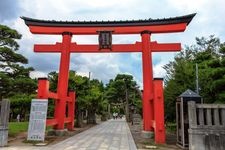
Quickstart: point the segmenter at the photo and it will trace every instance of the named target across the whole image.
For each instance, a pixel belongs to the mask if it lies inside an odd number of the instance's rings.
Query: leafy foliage
[[[14,117],[15,119],[17,115],[20,114],[22,120],[24,121],[25,120],[29,120],[28,115],[30,111],[31,101],[35,97],[34,93],[33,95],[21,94],[15,94],[14,96],[10,97],[10,106],[11,114],[10,118],[12,121]]]
[[[175,102],[177,97],[183,92],[187,89],[196,90],[195,83],[195,76],[196,74],[195,69],[195,65],[198,64],[199,83],[200,89],[200,94],[203,98],[205,103],[224,103],[225,95],[225,75],[224,77],[225,69],[224,65],[225,59],[225,44],[220,42],[219,38],[214,37],[213,35],[208,38],[203,37],[201,38],[196,38],[196,44],[191,46],[187,47],[178,54],[175,58],[176,59],[163,67],[167,73],[165,84],[165,101],[166,113],[169,120],[175,120]]]
[[[134,80],[132,75],[123,74],[119,74],[114,78],[116,79],[111,79],[107,85],[106,84],[105,92],[104,97],[105,95],[105,99],[107,99],[112,106],[117,107],[119,106],[121,108],[113,108],[113,110],[111,111],[118,112],[124,114],[124,112],[125,112],[127,119],[129,115],[129,108],[131,104],[135,106],[137,111],[140,113],[141,113],[141,109],[142,105],[141,96],[139,93],[139,88]]]
[[[96,123],[95,114],[96,113],[100,114],[104,114],[107,110],[108,102],[103,99],[103,95],[104,89],[103,83],[98,80],[94,79],[93,80],[89,80],[89,78],[80,76],[81,75],[77,75],[75,71],[70,71],[69,74],[69,83],[68,90],[72,90],[76,91],[76,112],[77,118],[82,117],[78,115],[80,114],[80,113],[87,110],[88,112],[88,119],[88,123]],[[54,72],[50,72],[49,75],[50,84],[50,88],[52,91],[56,91],[57,87],[58,75],[58,73]]]
[[[16,40],[20,39],[21,35],[15,30],[3,25],[0,25],[0,101],[3,97],[6,98],[12,96],[19,93],[31,94],[35,92],[36,87],[36,83],[35,80],[31,79],[29,76],[29,72],[34,70],[32,67],[25,68],[22,64],[27,64],[28,60],[22,55],[16,52],[19,48],[19,46]]]
[[[103,84],[100,80],[94,79],[90,80],[89,78],[77,75],[75,71],[69,71],[69,83],[68,90],[72,90],[76,91],[76,117],[79,121],[82,113],[87,111],[87,123],[96,123],[95,113],[103,116],[107,116],[108,110],[108,105],[111,104],[114,106],[117,105],[123,106],[119,108],[112,107],[113,110],[117,108],[120,113],[125,113],[125,106],[130,104],[134,104],[139,110],[141,107],[141,99],[139,94],[137,90],[138,88],[136,83],[131,75],[119,74],[114,78],[116,79],[111,79],[105,88]],[[58,78],[58,73],[54,72],[50,72],[48,76],[50,83],[50,87],[51,91],[56,91]],[[126,102],[126,95],[128,100],[129,103]],[[80,126],[82,125],[77,125]]]

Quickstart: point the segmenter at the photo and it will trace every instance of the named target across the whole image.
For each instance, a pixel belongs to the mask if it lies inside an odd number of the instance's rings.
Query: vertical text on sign
[[[112,31],[99,31],[99,49],[110,49],[111,51],[112,47]]]
[[[47,113],[48,101],[47,99],[33,99],[31,105],[30,115],[28,131],[28,135],[27,140],[40,141],[44,141],[45,136],[46,122]]]

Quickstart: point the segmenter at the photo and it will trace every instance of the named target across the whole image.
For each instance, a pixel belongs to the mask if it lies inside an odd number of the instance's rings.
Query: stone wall
[[[225,150],[225,105],[219,104],[196,104],[195,102],[191,101],[188,104],[189,127],[189,149],[192,150]]]

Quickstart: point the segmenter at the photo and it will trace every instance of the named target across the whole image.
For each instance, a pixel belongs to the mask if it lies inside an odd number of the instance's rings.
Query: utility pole
[[[90,90],[90,84],[91,72],[89,70],[89,74],[88,77],[89,81],[88,84]]]
[[[89,70],[88,77],[88,94],[90,94],[90,84],[91,72]],[[87,108],[85,113],[87,114],[85,114],[86,116],[84,117],[88,118],[88,110]]]
[[[199,94],[199,85],[198,72],[198,64],[196,62],[196,93]]]

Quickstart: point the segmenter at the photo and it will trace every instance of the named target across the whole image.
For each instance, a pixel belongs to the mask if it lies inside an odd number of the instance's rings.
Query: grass
[[[14,137],[18,135],[19,133],[23,132],[27,132],[28,130],[28,128],[29,122],[9,122],[9,137]],[[47,126],[46,129],[48,131],[52,129],[52,128],[51,126]]]
[[[10,137],[14,137],[20,133],[23,132],[27,132],[28,128],[28,122],[9,122],[9,135]]]
[[[172,122],[168,122],[166,127],[166,131],[169,133],[175,133],[176,131],[176,123]]]

